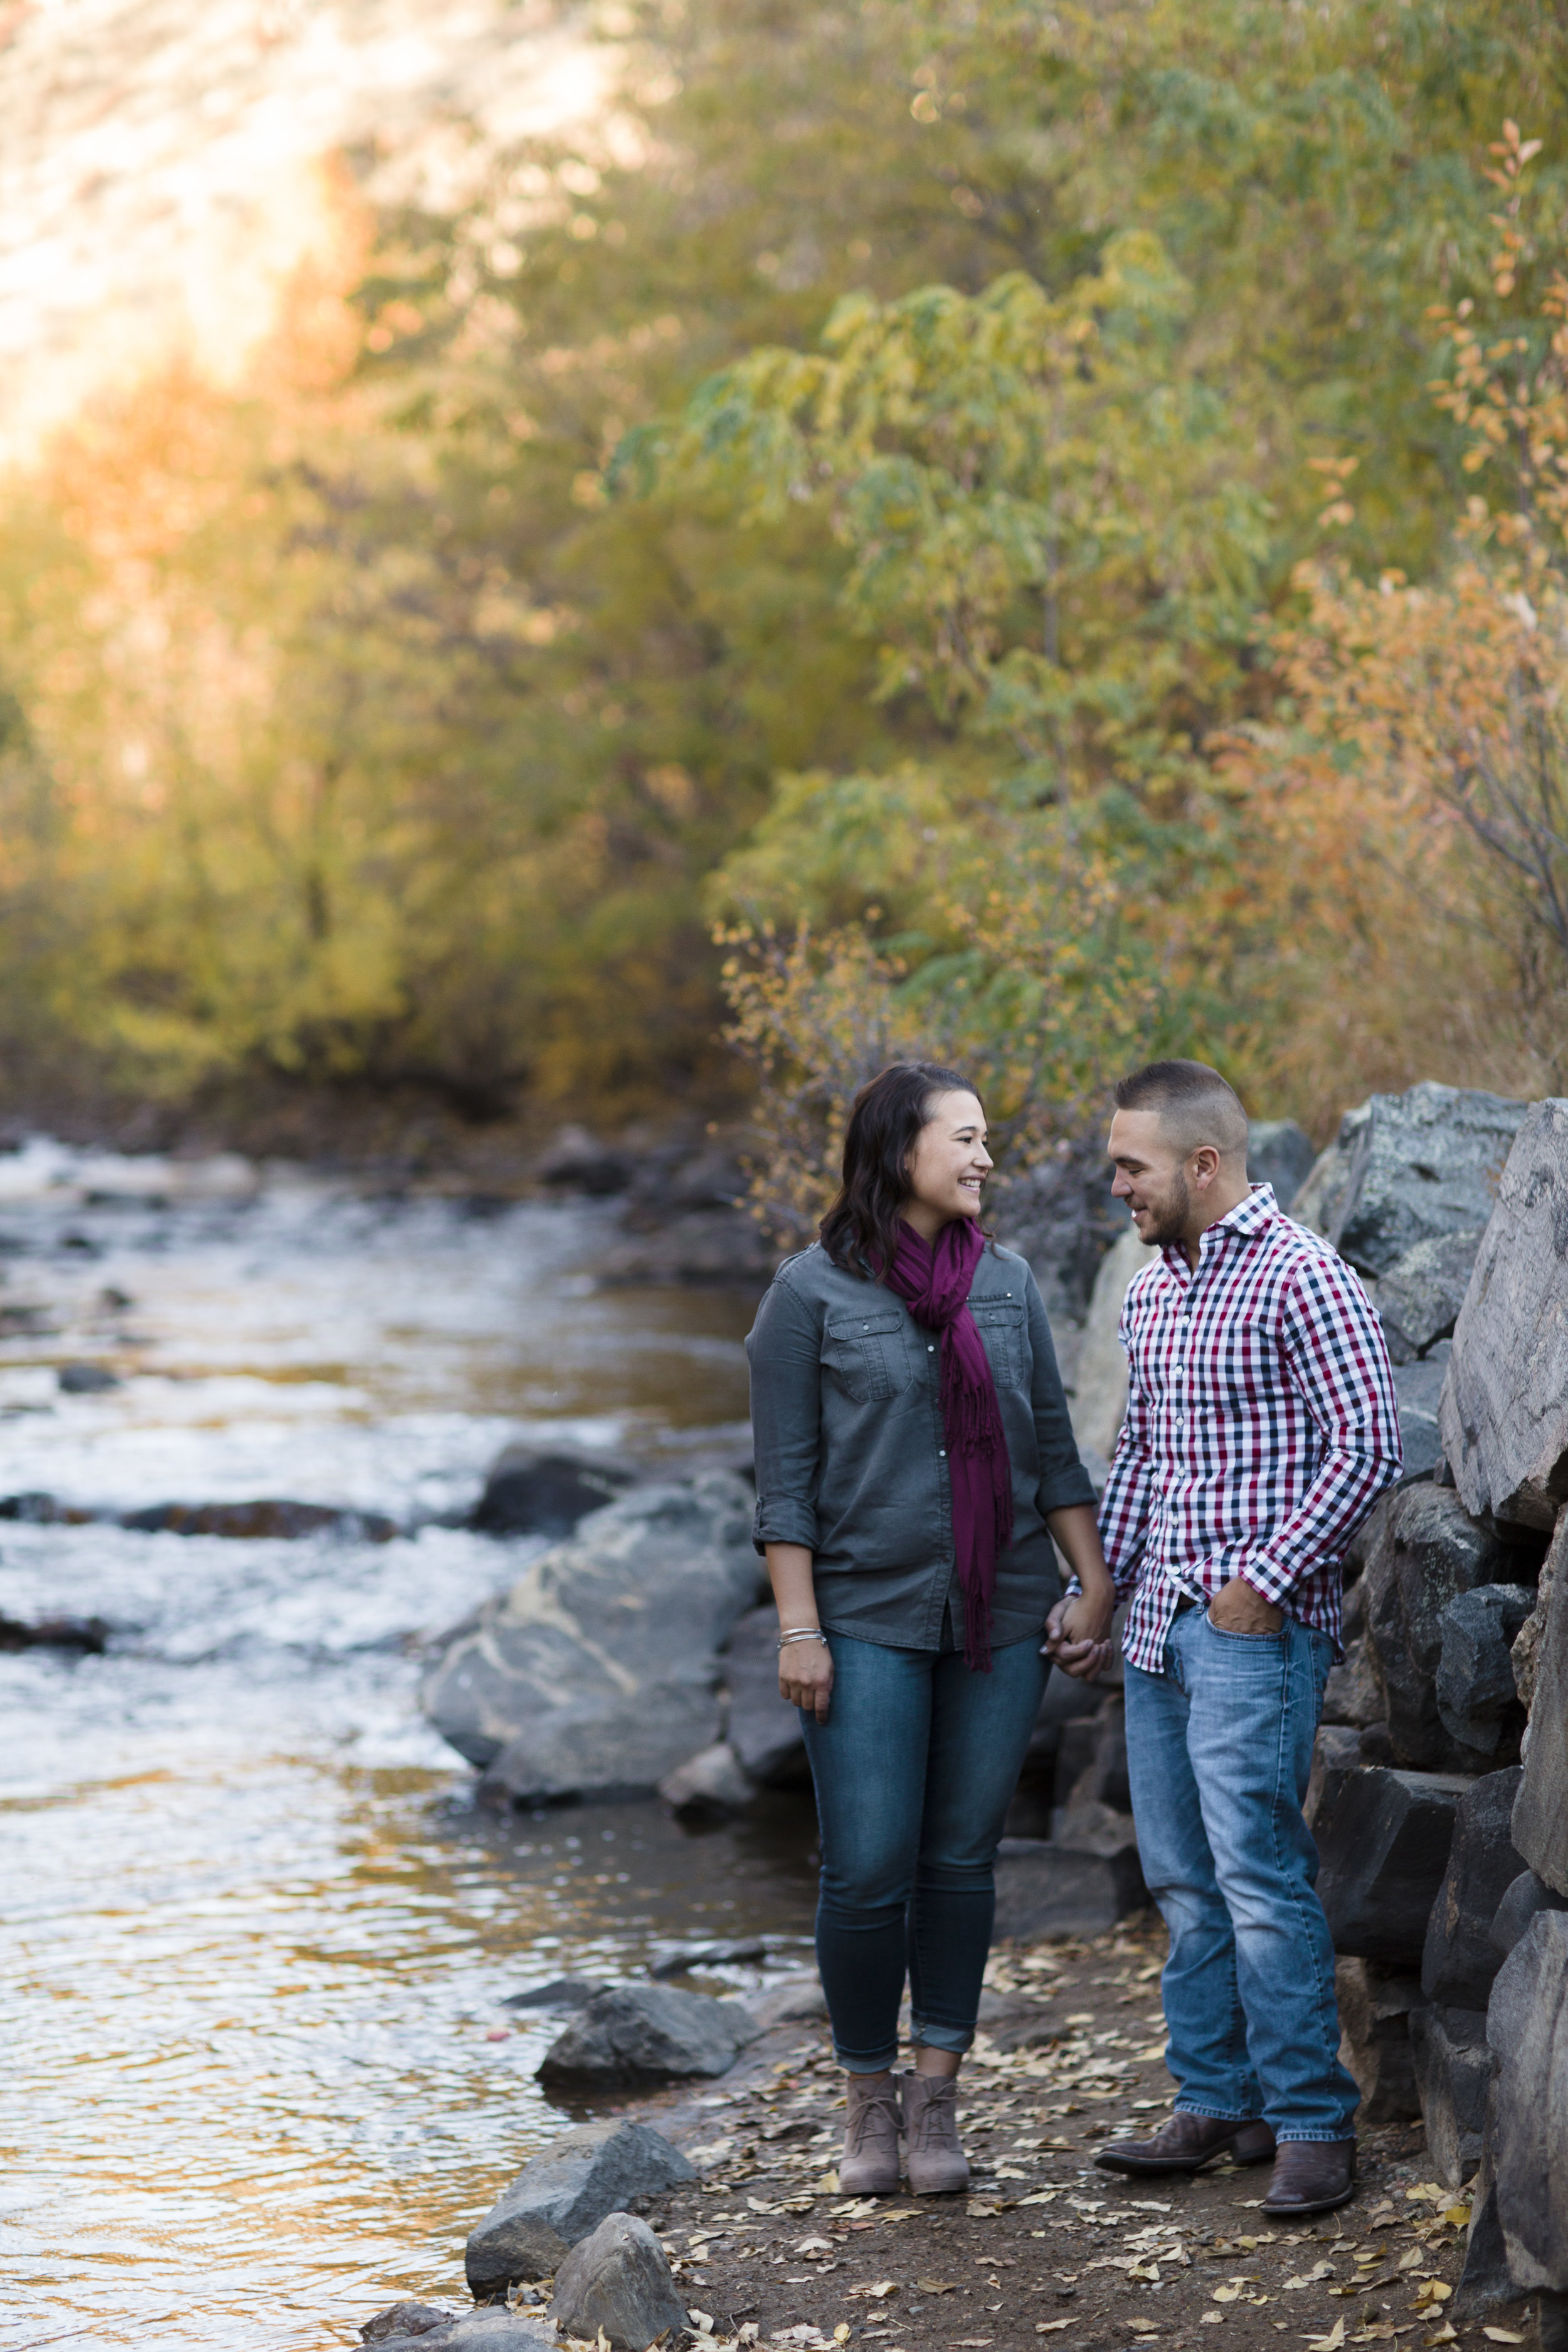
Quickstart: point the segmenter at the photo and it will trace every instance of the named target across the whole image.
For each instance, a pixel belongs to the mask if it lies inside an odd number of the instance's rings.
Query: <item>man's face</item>
[[[1168,1246],[1179,1243],[1186,1234],[1192,1214],[1192,1198],[1184,1159],[1163,1128],[1158,1112],[1150,1110],[1117,1110],[1112,1121],[1107,1149],[1115,1169],[1111,1193],[1127,1202],[1141,1239],[1149,1245]]]

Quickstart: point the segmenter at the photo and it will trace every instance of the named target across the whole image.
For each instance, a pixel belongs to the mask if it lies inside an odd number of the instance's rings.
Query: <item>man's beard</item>
[[[1174,1175],[1170,1194],[1163,1207],[1157,1213],[1155,1224],[1142,1236],[1149,1245],[1166,1247],[1178,1244],[1185,1234],[1191,1212],[1191,1197],[1184,1170],[1178,1169]]]

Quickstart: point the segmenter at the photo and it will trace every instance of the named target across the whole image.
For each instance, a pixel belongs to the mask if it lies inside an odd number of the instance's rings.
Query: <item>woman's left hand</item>
[[[780,1692],[785,1702],[813,1715],[819,1725],[827,1722],[834,1680],[834,1667],[831,1653],[825,1642],[805,1641],[787,1643],[779,1653]]]

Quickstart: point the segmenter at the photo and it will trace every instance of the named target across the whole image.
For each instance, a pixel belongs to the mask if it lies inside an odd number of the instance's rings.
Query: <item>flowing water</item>
[[[421,1720],[416,1700],[421,1643],[514,1577],[537,1545],[486,1539],[458,1525],[498,1446],[517,1435],[616,1445],[667,1466],[734,1458],[742,1445],[746,1299],[713,1293],[598,1291],[592,1272],[607,1229],[601,1208],[525,1204],[478,1214],[444,1200],[376,1201],[285,1173],[247,1192],[242,1171],[87,1160],[39,1145],[0,1159],[0,1494],[46,1493],[86,1513],[277,1495],[388,1513],[408,1531],[391,1542],[249,1540],[138,1532],[94,1521],[0,1526],[0,1615],[100,1614],[113,1629],[106,1655],[0,1654],[1,2343],[310,2347],[355,2342],[360,2322],[401,2294],[461,2299],[463,2236],[520,2163],[565,2122],[531,2079],[558,2021],[503,2009],[506,1995],[560,1973],[632,1977],[693,1934],[764,1933],[775,1960],[796,1952],[810,1919],[805,1828],[798,1814],[693,1838],[650,1803],[501,1817],[472,1806],[471,1775]],[[120,1387],[62,1393],[62,1364],[112,1366]]]

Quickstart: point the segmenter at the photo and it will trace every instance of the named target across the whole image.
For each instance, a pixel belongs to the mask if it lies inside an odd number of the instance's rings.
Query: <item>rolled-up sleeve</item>
[[[757,1493],[753,1537],[759,1553],[771,1542],[795,1544],[816,1551],[817,1533],[816,1503],[821,1410],[821,1345],[817,1315],[795,1293],[786,1276],[780,1276],[764,1296],[746,1345],[751,1378],[751,1407]]]
[[[1095,1505],[1093,1484],[1079,1457],[1057,1361],[1047,1316],[1037,1284],[1030,1275],[1026,1286],[1028,1333],[1032,1361],[1031,1401],[1036,1427],[1039,1474],[1037,1505],[1041,1516],[1080,1504]]]

